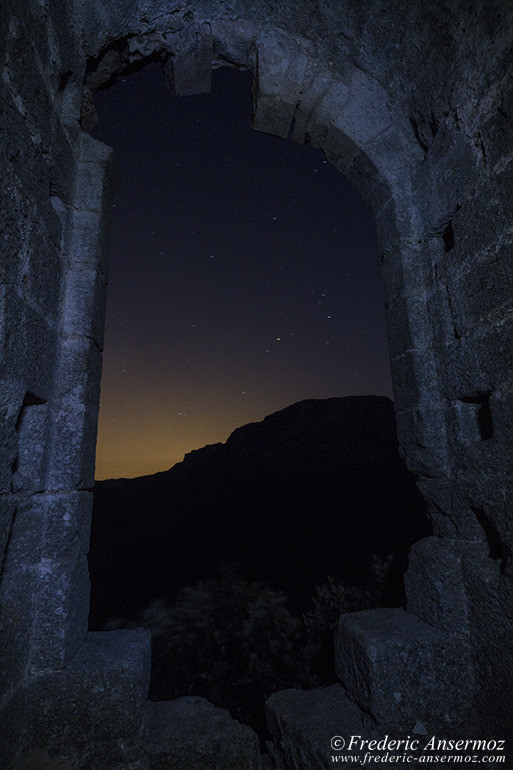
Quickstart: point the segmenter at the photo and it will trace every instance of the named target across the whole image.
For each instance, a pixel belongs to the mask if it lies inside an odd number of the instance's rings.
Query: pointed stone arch
[[[339,644],[365,650],[376,629],[384,630],[389,649],[412,648],[407,668],[415,682],[415,649],[424,648],[431,679],[420,684],[435,722],[448,716],[438,705],[459,683],[477,722],[502,733],[511,704],[512,483],[510,478],[512,394],[511,250],[512,136],[509,114],[512,93],[509,54],[513,16],[507,4],[497,4],[493,11],[456,9],[439,0],[431,18],[420,3],[404,3],[399,12],[383,4],[381,19],[365,10],[365,3],[340,2],[340,12],[316,2],[309,17],[301,3],[270,10],[265,2],[220,4],[204,0],[171,11],[169,2],[90,3],[80,0],[70,10],[51,0],[27,4],[26,19],[7,11],[4,87],[12,152],[8,159],[8,262],[0,299],[6,367],[2,373],[3,455],[0,533],[4,555],[0,582],[3,672],[0,739],[7,761],[38,740],[49,746],[82,745],[90,729],[104,742],[127,738],[139,729],[149,665],[149,644],[143,631],[87,636],[88,582],[86,569],[108,254],[110,197],[116,174],[112,151],[86,134],[93,117],[90,96],[120,73],[161,58],[171,91],[177,95],[208,89],[212,66],[246,67],[253,73],[253,117],[255,128],[322,148],[329,160],[355,184],[374,212],[381,247],[391,363],[401,447],[428,503],[435,536],[413,547],[407,577],[408,612],[349,619],[340,629]],[[355,655],[338,662],[339,675],[363,709],[379,717],[411,723],[416,703],[405,697],[395,711],[371,692],[374,686],[395,696],[394,681],[402,677],[386,655],[367,681],[360,680]],[[25,473],[20,489],[16,456],[30,467],[24,425],[38,417],[37,474]],[[19,44],[28,28],[37,42],[37,56],[28,60]],[[69,721],[69,688],[76,692],[75,706],[86,719]],[[39,87],[35,98],[27,87],[26,67]],[[464,718],[459,703],[447,698],[454,716]],[[29,171],[24,175],[16,158],[20,151]],[[100,677],[107,687],[90,697]],[[26,393],[37,394],[38,403],[26,402]],[[55,709],[54,722],[40,716]]]

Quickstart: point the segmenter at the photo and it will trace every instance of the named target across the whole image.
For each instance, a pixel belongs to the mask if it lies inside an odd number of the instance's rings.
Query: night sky
[[[159,65],[151,64],[96,95],[100,124],[93,135],[115,148],[123,177],[115,199],[96,473],[97,478],[143,475],[172,467],[189,450],[224,439],[236,428],[302,399],[361,394],[391,395],[379,259],[373,219],[353,187],[314,149],[250,130],[250,75],[225,68],[214,72],[212,94],[174,98],[167,92]]]

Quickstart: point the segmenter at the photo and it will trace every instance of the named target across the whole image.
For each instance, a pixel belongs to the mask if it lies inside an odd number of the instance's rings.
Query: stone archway
[[[116,10],[75,11],[83,33],[83,47],[69,30],[66,44],[57,39],[55,8],[45,22],[51,50],[59,53],[60,75],[47,83],[55,101],[43,109],[43,96],[31,103],[17,75],[16,52],[22,23],[33,24],[38,12],[21,20],[13,13],[7,30],[8,92],[23,120],[30,114],[30,132],[19,134],[18,143],[50,182],[48,199],[31,208],[29,191],[13,177],[12,211],[21,210],[28,226],[17,236],[20,243],[38,219],[46,223],[31,251],[43,253],[42,269],[34,266],[28,249],[8,287],[8,359],[15,362],[5,379],[6,472],[3,538],[6,548],[2,574],[2,649],[7,665],[3,704],[6,756],[34,741],[81,743],[88,730],[101,723],[97,739],[108,742],[136,731],[148,672],[148,640],[143,632],[87,636],[88,584],[86,565],[105,298],[111,185],[116,182],[112,153],[77,126],[87,55],[86,96],[124,69],[161,57],[170,87],[177,95],[208,89],[211,67],[224,63],[253,70],[254,127],[322,148],[330,161],[355,184],[374,211],[382,253],[391,361],[400,443],[430,507],[435,536],[413,548],[407,578],[408,613],[350,618],[340,628],[339,676],[357,702],[379,722],[408,724],[427,715],[437,727],[451,711],[462,719],[462,700],[470,701],[476,685],[480,706],[470,707],[475,718],[497,730],[503,725],[508,703],[496,697],[511,669],[504,643],[509,635],[511,594],[508,453],[512,438],[506,421],[511,395],[509,232],[506,219],[494,224],[496,211],[506,210],[510,158],[498,133],[510,131],[500,120],[508,92],[506,61],[491,84],[477,67],[457,68],[461,93],[453,107],[448,84],[430,94],[408,61],[403,67],[391,42],[383,43],[383,29],[397,42],[396,24],[403,20],[412,35],[412,62],[419,35],[414,26],[421,21],[437,51],[437,28],[416,8],[402,19],[384,14],[382,26],[363,21],[347,4],[347,20],[318,9],[318,18],[305,21],[298,11],[287,19],[246,10],[240,14],[170,11],[155,3],[150,13],[137,7],[121,17]],[[358,673],[377,634],[384,634],[384,649],[406,649],[402,669],[394,669],[387,652],[363,681]],[[458,22],[441,3],[441,20],[464,51],[469,42],[458,37]],[[68,719],[70,686],[76,690],[86,725]],[[504,10],[504,29],[495,36],[497,55],[504,51],[513,20]],[[484,13],[466,20],[474,40],[491,21]],[[91,680],[103,675],[113,698],[102,689],[87,707]],[[386,83],[375,52],[382,44],[389,60]],[[408,694],[400,688],[405,667],[416,689]],[[452,84],[446,61],[441,55],[435,64]],[[54,708],[50,727],[37,715]],[[81,120],[85,128],[92,117],[86,101]],[[423,650],[423,675],[418,674],[418,648]],[[339,26],[339,39],[329,35],[334,19]],[[49,130],[42,125],[44,109],[51,117]],[[52,354],[41,358],[39,340]],[[403,82],[410,86],[399,99]]]

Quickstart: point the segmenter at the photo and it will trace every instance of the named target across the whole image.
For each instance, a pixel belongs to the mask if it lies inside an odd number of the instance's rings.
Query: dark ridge
[[[237,564],[242,579],[263,581],[286,592],[300,611],[306,596],[330,574],[357,584],[367,582],[372,555],[397,554],[396,604],[402,601],[402,577],[410,544],[430,532],[421,497],[410,474],[399,457],[393,405],[388,398],[368,396],[303,401],[234,431],[225,444],[214,444],[189,453],[182,462],[165,472],[130,480],[113,480],[96,483],[91,539],[90,564],[92,585],[91,626],[99,629],[111,616],[133,614],[157,597],[174,598],[179,588],[218,575],[223,566]]]

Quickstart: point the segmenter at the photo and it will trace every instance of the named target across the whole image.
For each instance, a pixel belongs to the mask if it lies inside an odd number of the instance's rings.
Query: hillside
[[[354,583],[366,581],[372,554],[396,553],[398,579],[404,567],[409,544],[430,532],[423,505],[413,480],[398,455],[393,403],[384,397],[364,396],[303,401],[234,431],[224,444],[215,444],[193,451],[169,471],[135,479],[110,480],[96,483],[90,558],[92,587],[91,624],[94,629],[114,615],[134,613],[156,597],[172,598],[180,587],[218,574],[221,567],[237,564],[240,575],[247,579],[265,581],[289,594],[300,609],[302,598],[329,573]],[[394,599],[401,601],[398,587]]]

